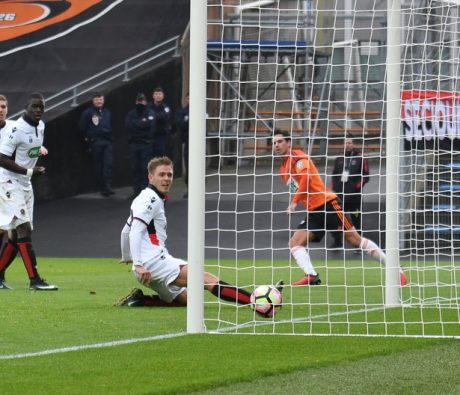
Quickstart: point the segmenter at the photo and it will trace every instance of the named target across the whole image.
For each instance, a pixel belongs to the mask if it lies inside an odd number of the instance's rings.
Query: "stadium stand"
[[[78,28],[61,37],[5,55],[7,48],[5,42],[0,42],[0,80],[1,92],[9,98],[9,115],[20,111],[28,94],[33,91],[40,91],[45,97],[49,97],[156,45],[184,32],[189,20],[189,0],[179,0],[172,2],[164,2],[156,0],[139,0],[121,1],[107,0],[103,4],[118,4],[97,18],[93,13],[83,13],[52,28],[62,33],[74,24],[82,24]],[[44,119],[47,123],[45,142],[51,153],[42,163],[47,169],[47,174],[35,181],[37,201],[68,197],[93,190],[94,186],[91,181],[89,161],[78,132],[77,121],[83,107],[88,104],[89,94],[83,100],[65,108],[59,113],[53,111],[45,114]],[[170,104],[174,107],[180,106],[181,90],[181,64],[179,58],[171,58],[145,65],[135,79],[120,84],[121,78],[112,84],[105,85],[103,91],[106,96],[106,102],[113,115],[114,153],[114,187],[129,185],[130,176],[125,147],[127,143],[124,128],[124,116],[132,104],[132,99],[138,91],[144,91],[149,95],[156,84],[163,84]],[[37,36],[37,40],[43,40],[44,30],[29,34],[27,45]],[[15,40],[13,45],[22,46],[21,42]],[[84,18],[89,18],[90,23],[84,24]],[[170,156],[178,155],[174,150]]]

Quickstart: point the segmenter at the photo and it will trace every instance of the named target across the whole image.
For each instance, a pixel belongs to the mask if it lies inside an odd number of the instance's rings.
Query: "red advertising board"
[[[457,144],[456,140],[460,138],[460,93],[456,92],[442,91],[431,91],[407,90],[402,92],[401,99],[401,116],[404,136],[406,147],[415,145],[419,148],[428,147],[452,147],[452,144]]]

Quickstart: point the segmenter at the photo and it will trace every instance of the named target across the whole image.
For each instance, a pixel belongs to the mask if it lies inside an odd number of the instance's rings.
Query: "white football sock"
[[[380,262],[384,265],[386,264],[386,256],[384,252],[379,248],[377,244],[373,242],[373,241],[363,237],[361,239],[360,248],[368,255],[372,257]]]
[[[308,274],[316,276],[317,274],[311,262],[310,256],[305,248],[300,246],[296,246],[292,248],[291,247],[291,252],[296,261],[298,265],[305,273],[306,274]]]

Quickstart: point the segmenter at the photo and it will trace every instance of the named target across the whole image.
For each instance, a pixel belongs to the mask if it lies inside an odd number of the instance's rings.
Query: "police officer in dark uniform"
[[[166,156],[166,144],[168,136],[172,133],[171,118],[171,108],[164,101],[164,92],[162,87],[159,86],[154,89],[152,96],[153,100],[148,106],[153,110],[155,114],[156,125],[153,146],[153,157]]]
[[[184,145],[183,150],[183,156],[185,168],[185,175],[184,180],[186,185],[188,186],[188,180],[189,158],[189,93],[187,93],[185,99],[185,105],[178,111],[177,115],[176,124],[181,136],[181,140]],[[188,197],[188,192],[186,192],[183,197],[186,198]]]
[[[125,126],[128,133],[129,146],[133,183],[133,194],[130,198],[134,198],[148,185],[148,175],[147,166],[149,161],[153,155],[153,143],[155,128],[155,114],[152,109],[148,108],[145,93],[138,93],[136,97],[135,108],[129,111],[125,119]]]
[[[112,165],[113,161],[112,146],[112,135],[111,114],[109,110],[104,107],[104,98],[103,94],[99,92],[95,92],[92,97],[92,105],[82,112],[79,122],[79,127],[83,134],[85,141],[88,145],[101,194],[107,197],[115,193],[112,189]]]
[[[345,141],[345,155],[335,159],[332,177],[332,188],[342,202],[344,212],[350,215],[354,226],[359,233],[361,229],[362,188],[369,180],[369,169],[368,160],[354,147],[353,139],[347,138]],[[342,247],[342,242],[340,233],[333,233],[334,243],[331,247],[336,248]]]

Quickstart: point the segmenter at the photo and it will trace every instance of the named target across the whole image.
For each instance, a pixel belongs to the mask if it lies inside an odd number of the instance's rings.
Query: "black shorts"
[[[298,225],[297,229],[302,229],[310,231],[314,234],[313,242],[319,242],[323,239],[326,230],[331,231],[350,230],[353,226],[350,217],[344,213],[341,204],[336,199],[328,202],[324,205],[312,211],[308,212],[304,220]]]

